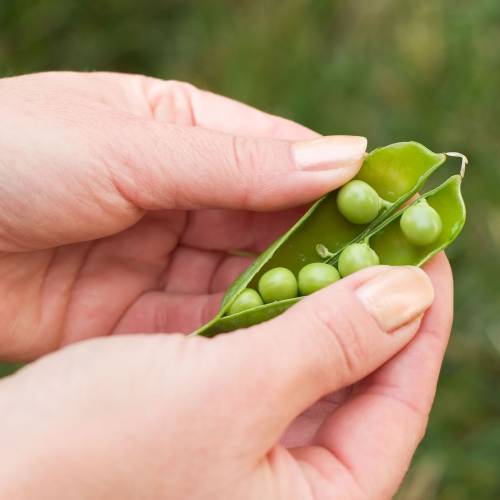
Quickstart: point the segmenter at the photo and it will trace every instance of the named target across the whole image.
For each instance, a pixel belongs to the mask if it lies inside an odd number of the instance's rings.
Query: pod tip
[[[448,152],[444,155],[451,157],[457,157],[461,159],[461,163],[460,174],[462,178],[464,177],[466,168],[468,164],[468,159],[464,154],[457,152]]]

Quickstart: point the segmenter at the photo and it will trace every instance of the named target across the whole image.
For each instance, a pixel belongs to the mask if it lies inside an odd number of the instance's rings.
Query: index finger
[[[209,91],[201,90],[190,84],[176,81],[163,81],[148,77],[146,94],[157,120],[176,124],[197,126],[231,134],[263,138],[273,138],[293,141],[298,140],[306,140],[321,137],[318,133],[291,120],[267,113],[235,100],[215,94]]]
[[[270,114],[235,100],[206,91],[184,82],[159,80],[148,77],[148,86],[146,92],[156,119],[184,125],[198,126],[238,135],[281,139],[290,141],[313,139],[320,136],[320,134],[291,120]],[[183,243],[198,248],[213,250],[243,249],[254,252],[260,252],[293,224],[305,212],[306,207],[297,207],[273,214],[263,213],[252,213],[245,211],[229,211],[222,209],[213,209],[193,212],[183,237]]]

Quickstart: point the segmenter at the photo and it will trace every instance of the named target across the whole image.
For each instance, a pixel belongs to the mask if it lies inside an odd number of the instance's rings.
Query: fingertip
[[[424,265],[422,269],[430,276],[431,280],[435,281],[440,280],[449,284],[452,284],[453,280],[452,269],[449,261],[444,251],[440,252]]]
[[[305,204],[316,200],[347,182],[356,175],[364,161],[367,143],[366,137],[356,136],[339,136],[329,136],[287,143],[288,156],[286,160],[279,158],[283,153],[277,143],[267,143],[268,147],[274,148],[276,154],[270,155],[272,162],[260,161],[258,166],[254,169],[253,177],[261,180],[258,191],[255,187],[246,199],[247,204],[246,208],[267,211],[293,207]]]
[[[327,136],[310,140],[295,142],[292,146],[292,153],[297,166],[300,170],[311,171],[320,171],[336,169],[353,169],[358,171],[363,161],[367,145],[367,138],[359,136],[352,136],[336,135],[334,136]]]

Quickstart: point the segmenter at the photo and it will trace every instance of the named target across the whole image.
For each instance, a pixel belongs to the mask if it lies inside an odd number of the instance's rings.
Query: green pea
[[[231,305],[228,310],[228,315],[234,314],[256,307],[263,305],[263,301],[259,294],[255,290],[250,288],[246,288],[238,295]]]
[[[429,205],[425,200],[407,208],[403,213],[400,219],[400,226],[402,231],[409,242],[417,246],[424,246],[432,243],[436,241],[440,235],[442,230],[442,222],[440,217],[436,210]]]
[[[298,293],[298,286],[297,281],[293,273],[289,269],[282,267],[276,267],[264,273],[259,280],[258,285],[258,289],[261,296],[265,303],[297,297]]]
[[[338,262],[338,268],[342,277],[352,274],[364,268],[380,264],[379,258],[375,251],[366,244],[364,243],[356,243],[348,246],[341,252]]]
[[[381,199],[375,190],[370,185],[363,181],[357,180],[353,180],[342,187],[339,191],[337,198],[337,206],[342,215],[349,221],[355,224],[366,224],[372,221],[378,214],[381,208],[382,203]]]
[[[301,295],[308,295],[317,291],[335,282],[341,278],[336,268],[331,265],[324,263],[310,263],[303,267],[298,274],[298,285]]]

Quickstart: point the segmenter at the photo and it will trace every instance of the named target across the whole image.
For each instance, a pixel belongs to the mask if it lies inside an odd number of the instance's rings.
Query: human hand
[[[230,248],[258,252],[295,220],[302,209],[261,214],[245,211],[283,208],[311,201],[348,180],[358,170],[366,142],[358,138],[331,138],[315,143],[315,149],[294,142],[317,138],[316,134],[300,126],[183,85],[120,75],[49,74],[0,81],[2,114],[11,117],[0,135],[2,208],[0,219],[2,317],[0,321],[0,355],[29,359],[76,340],[123,332],[190,331],[216,310],[222,292],[250,260],[226,254]],[[255,498],[292,498],[282,487],[312,488],[318,498],[362,496],[368,480],[371,498],[383,498],[398,485],[425,425],[451,320],[451,279],[445,257],[439,256],[427,267],[439,296],[416,338],[398,356],[355,387],[357,395],[336,410],[343,394],[335,391],[370,374],[406,344],[419,327],[419,311],[410,309],[414,321],[392,336],[377,335],[378,325],[361,314],[353,292],[369,272],[387,272],[383,267],[363,272],[307,299],[273,322],[212,340],[160,336],[110,339],[85,343],[46,358],[0,384],[0,405],[10,409],[3,428],[5,446],[16,450],[4,471],[3,491],[19,491],[40,498],[41,491],[68,494],[64,475],[76,481],[75,497],[89,495],[129,498],[223,498],[234,484]],[[426,289],[420,274],[402,289]],[[372,451],[387,439],[392,443],[371,463]],[[398,400],[416,409],[414,420],[398,407]],[[252,488],[269,475],[268,489]],[[239,460],[242,454],[260,467],[248,469],[248,462]],[[47,398],[39,401],[40,387],[47,387]],[[245,454],[249,436],[257,445]],[[30,481],[17,475],[30,468]],[[346,454],[336,458],[338,444]],[[394,421],[390,435],[385,420]],[[244,477],[238,467],[253,471]],[[366,479],[357,488],[358,475]],[[284,456],[284,472],[278,472]]]
[[[0,497],[28,499],[122,499],[259,500],[390,499],[405,474],[412,455],[424,431],[450,329],[452,301],[451,274],[442,253],[425,266],[433,287],[423,271],[413,268],[387,268],[383,266],[366,269],[308,297],[277,318],[252,328],[209,339],[176,335],[136,335],[86,341],[48,355],[0,383],[0,407],[3,411],[0,438],[5,453],[0,462]],[[422,321],[422,313],[432,301],[434,287],[436,299]],[[334,392],[353,385],[349,395]]]
[[[313,200],[344,183],[358,171],[366,146],[365,138],[336,136],[311,143],[301,141],[316,140],[319,135],[297,124],[178,82],[165,82],[140,76],[108,74],[48,73],[0,80],[0,298],[0,359],[32,359],[68,343],[92,337],[134,332],[187,332],[195,329],[215,314],[224,290],[252,259],[229,253],[236,249],[257,254],[297,219],[302,209],[294,208]]]

